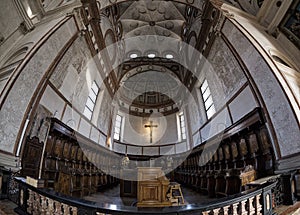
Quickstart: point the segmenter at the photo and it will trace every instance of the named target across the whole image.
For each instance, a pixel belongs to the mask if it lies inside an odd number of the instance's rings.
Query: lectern
[[[139,167],[138,170],[138,201],[137,206],[140,207],[158,207],[171,206],[171,202],[167,200],[166,196],[169,186],[169,180],[165,177],[164,173],[161,169],[161,167]]]

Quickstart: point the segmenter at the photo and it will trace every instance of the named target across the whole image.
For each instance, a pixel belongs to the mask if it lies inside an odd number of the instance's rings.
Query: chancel
[[[241,0],[13,0],[0,0],[0,214],[93,214],[97,215],[108,214],[242,214],[300,214],[300,89],[300,55],[299,16],[300,0],[262,0],[257,1]]]

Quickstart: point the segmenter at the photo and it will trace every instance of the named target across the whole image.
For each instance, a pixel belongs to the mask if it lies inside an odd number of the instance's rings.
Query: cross
[[[153,127],[158,127],[158,125],[153,125],[153,120],[152,122],[151,120],[149,125],[145,125],[145,128],[150,128],[150,143],[152,143],[152,137]]]

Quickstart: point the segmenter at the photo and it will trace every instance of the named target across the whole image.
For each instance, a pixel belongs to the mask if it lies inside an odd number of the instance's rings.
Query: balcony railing
[[[63,214],[79,215],[84,214],[88,215],[121,214],[175,214],[179,215],[190,214],[200,214],[205,215],[212,214],[217,215],[222,214],[259,215],[257,214],[271,215],[274,205],[272,189],[276,186],[276,182],[271,182],[267,183],[263,186],[251,189],[238,194],[219,199],[209,204],[205,205],[199,203],[195,204],[190,204],[182,206],[178,206],[159,208],[141,208],[130,206],[123,206],[104,203],[98,203],[76,198],[69,197],[45,188],[36,188],[26,183],[24,179],[18,177],[16,180],[19,185],[19,198],[17,212],[21,214]]]

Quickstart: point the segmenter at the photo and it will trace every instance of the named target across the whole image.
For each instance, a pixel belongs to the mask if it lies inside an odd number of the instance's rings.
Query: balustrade
[[[97,205],[93,202],[77,200],[68,197],[49,189],[41,188],[39,189],[27,184],[24,179],[20,178],[15,179],[19,183],[20,189],[23,193],[28,193],[28,195],[20,195],[19,206],[18,210],[30,214],[55,214],[68,215],[87,214],[91,215],[94,214],[98,215],[105,214],[138,214],[146,213],[157,214],[176,214],[181,215],[194,213],[199,214],[212,214],[217,215],[226,214],[231,215],[272,214],[272,199],[274,195],[272,192],[277,182],[267,183],[262,187],[249,190],[236,195],[226,197],[218,200],[207,205],[198,204],[179,206],[181,207],[175,207],[156,209],[152,211],[148,209],[139,208],[126,206],[114,206],[109,204]]]

